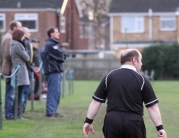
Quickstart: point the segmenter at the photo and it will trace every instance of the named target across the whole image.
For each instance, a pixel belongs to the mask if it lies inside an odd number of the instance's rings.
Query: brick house
[[[47,37],[47,31],[50,27],[54,26],[59,28],[60,34],[61,32],[60,38],[62,45],[66,47],[66,49],[87,49],[81,43],[82,39],[80,37],[80,31],[79,27],[80,21],[80,17],[82,17],[82,14],[78,0],[24,0],[0,0],[0,23],[1,33],[4,34],[8,31],[9,27],[9,23],[13,20],[18,20],[22,22],[23,26],[27,27],[29,28],[32,35],[31,38],[36,38],[40,40],[40,45],[43,46]]]
[[[150,45],[158,43],[179,43],[179,0],[112,0],[109,12],[110,24],[110,49],[113,50],[123,49],[128,48],[132,48],[130,47],[141,49]]]
[[[88,20],[90,19],[86,16],[83,16],[80,20],[80,32],[81,44],[85,46],[87,50],[88,49],[90,50],[95,49],[95,45],[94,41],[95,43],[94,39],[95,35],[95,30],[94,32],[95,25],[93,21],[92,20]]]

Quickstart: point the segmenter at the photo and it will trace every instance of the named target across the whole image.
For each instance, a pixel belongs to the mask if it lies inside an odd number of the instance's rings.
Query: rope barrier
[[[37,71],[36,69],[34,72],[39,72],[41,70],[43,62],[42,64],[42,60],[39,66]]]
[[[7,79],[8,78],[12,78],[10,84],[11,82],[11,86],[15,88],[15,97],[19,97],[18,96],[18,86],[17,88],[18,81],[17,83],[18,79],[18,73],[20,66],[21,65],[16,64],[14,72],[9,76],[5,75],[2,73],[0,73],[0,129],[2,129],[2,105],[1,90],[1,76],[2,76]],[[17,106],[18,103],[17,98],[15,98],[15,101],[14,106],[15,104],[14,109],[14,119],[16,120],[17,119],[17,115],[18,105]]]
[[[9,76],[5,75],[1,73],[0,72],[0,77],[1,75],[6,78],[10,78],[14,76],[20,67],[20,65],[17,65],[17,67],[15,71]]]

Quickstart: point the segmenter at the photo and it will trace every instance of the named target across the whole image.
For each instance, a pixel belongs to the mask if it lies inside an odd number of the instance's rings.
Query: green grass
[[[63,114],[65,116],[62,118],[54,119],[50,119],[45,117],[45,102],[34,101],[34,109],[35,110],[31,111],[31,103],[32,102],[28,101],[27,112],[23,115],[29,119],[25,121],[19,120],[13,121],[8,121],[4,119],[4,109],[3,112],[3,128],[0,132],[0,138],[83,138],[82,130],[83,122],[87,112],[88,107],[92,99],[91,97],[93,94],[99,82],[100,81],[74,81],[74,95],[69,95],[67,90],[64,99],[62,97],[59,109],[59,113]],[[153,87],[159,100],[159,105],[161,112],[162,116],[163,124],[167,132],[168,138],[178,138],[179,134],[178,127],[179,129],[179,118],[178,120],[179,114],[179,81],[156,81],[153,83]],[[96,133],[94,135],[90,134],[90,138],[103,138],[102,130],[103,120],[105,113],[106,104],[103,104],[100,109],[97,116],[96,116],[93,124]],[[156,129],[149,116],[145,108],[145,113],[144,118],[146,126],[147,132],[147,138],[153,138],[157,137]],[[4,82],[2,85],[3,110],[4,108]]]

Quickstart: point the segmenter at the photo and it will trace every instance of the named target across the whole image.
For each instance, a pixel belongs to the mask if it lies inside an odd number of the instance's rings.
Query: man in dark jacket
[[[48,90],[47,94],[46,111],[46,116],[49,117],[63,117],[63,116],[57,113],[58,106],[60,102],[61,88],[60,86],[61,82],[61,74],[63,71],[63,64],[62,64],[65,60],[66,56],[65,52],[61,49],[60,48],[59,36],[60,34],[57,28],[50,28],[47,32],[48,37],[49,37],[46,41],[46,43],[44,47],[41,51],[41,56],[43,63],[44,73],[46,76]]]

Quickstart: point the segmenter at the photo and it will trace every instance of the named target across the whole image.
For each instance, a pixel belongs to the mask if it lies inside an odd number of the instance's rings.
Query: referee
[[[157,131],[158,138],[167,138],[166,133],[163,127],[162,122],[160,111],[158,105],[158,100],[148,79],[143,76],[139,73],[142,65],[142,55],[138,50],[134,49],[126,49],[121,55],[121,68],[112,71],[103,78],[93,96],[93,100],[90,105],[87,114],[84,124],[83,129],[84,138],[88,138],[88,132],[90,131],[94,133],[92,122],[98,111],[101,104],[105,102],[107,98],[107,112],[104,121],[103,129],[103,133],[105,138],[146,138],[146,132],[145,125],[143,119],[143,102],[148,110],[150,116],[156,127]]]

